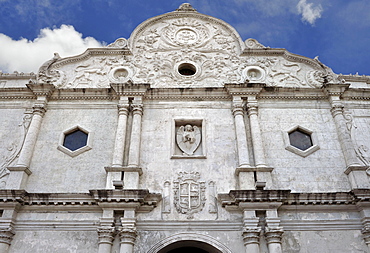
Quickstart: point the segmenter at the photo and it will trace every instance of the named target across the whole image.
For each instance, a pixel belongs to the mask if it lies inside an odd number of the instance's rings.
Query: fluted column
[[[243,230],[242,234],[245,248],[246,249],[246,253],[259,253],[260,251],[260,238],[261,228],[259,227],[255,227],[251,228],[245,227]]]
[[[250,167],[249,154],[247,142],[246,127],[245,129],[244,115],[243,102],[241,98],[239,97],[234,97],[233,100],[233,114],[235,123],[236,139],[237,143],[239,167]]]
[[[258,105],[257,100],[249,98],[248,97],[247,106],[248,113],[250,124],[250,128],[253,147],[253,151],[255,163],[256,168],[264,167],[268,167],[266,165],[264,149],[263,144],[260,127],[258,117]]]
[[[15,234],[12,229],[13,228],[8,228],[6,229],[0,229],[0,253],[7,253],[11,244],[11,242]]]
[[[110,253],[113,243],[114,238],[115,228],[110,226],[102,226],[97,228],[98,236],[98,253]]]
[[[277,227],[273,228],[266,227],[265,230],[265,236],[267,243],[269,251],[269,253],[282,253],[282,249],[281,245],[283,230],[281,227]]]
[[[120,101],[123,102],[118,105],[118,115],[119,113],[118,120],[114,149],[113,155],[112,166],[113,167],[122,167],[123,165],[125,142],[127,123],[128,114],[129,112],[129,107],[128,100],[126,97],[126,101],[122,100]]]

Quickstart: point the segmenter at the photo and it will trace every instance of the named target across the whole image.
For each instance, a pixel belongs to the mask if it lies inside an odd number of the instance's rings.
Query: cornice
[[[4,73],[0,71],[0,80],[9,80],[13,79],[20,80],[27,80],[31,79],[32,80],[36,80],[36,74],[32,72],[30,73],[17,72],[11,73]]]
[[[370,202],[370,189],[361,189],[359,190],[353,190],[349,192],[318,193],[291,193],[290,190],[232,190],[227,194],[219,194],[219,199],[223,207],[233,207],[237,208],[241,203],[249,203],[276,202],[280,202],[284,205],[353,205],[359,202]]]
[[[36,96],[31,90],[26,87],[22,88],[0,88],[0,99],[35,99],[36,97]]]
[[[103,47],[101,48],[89,48],[83,53],[82,54],[70,57],[62,58],[51,64],[52,65],[48,68],[59,68],[65,65],[89,59],[92,56],[100,56],[121,55],[132,55],[131,51],[125,48],[117,48]]]
[[[322,66],[319,63],[319,62],[313,59],[303,56],[292,53],[282,48],[256,48],[250,49],[252,48],[246,48],[241,55],[242,56],[281,56],[288,60],[296,62],[305,63],[318,70],[323,70]]]
[[[343,79],[347,82],[363,82],[369,84],[370,84],[370,76],[366,75],[360,75],[356,74],[354,75],[351,74],[347,75],[339,74],[338,77],[339,79]]]

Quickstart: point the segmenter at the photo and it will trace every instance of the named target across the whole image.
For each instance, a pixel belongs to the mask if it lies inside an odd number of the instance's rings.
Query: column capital
[[[252,101],[254,102],[247,102],[247,107],[246,105],[247,109],[248,115],[250,117],[252,115],[258,115],[258,105],[257,101]]]
[[[0,229],[0,243],[4,243],[10,245],[13,238],[15,234],[12,228],[10,227],[8,228],[6,228]]]
[[[268,244],[273,243],[280,243],[281,245],[282,235],[284,232],[282,227],[276,227],[272,228],[266,227],[265,230],[265,237]]]
[[[122,244],[130,244],[134,245],[137,236],[137,232],[136,227],[132,226],[125,226],[120,228],[118,234],[119,232],[120,242]]]
[[[344,109],[344,105],[341,103],[333,103],[330,111],[331,111],[333,117],[335,117],[339,114],[342,114]]]
[[[232,112],[234,117],[238,115],[240,115],[244,116],[244,107],[242,103],[234,103],[232,107]]]
[[[118,104],[117,106],[119,113],[119,115],[128,115],[129,110],[130,106],[129,104]]]
[[[242,233],[244,244],[244,245],[253,244],[259,244],[261,229],[260,227],[244,227]]]
[[[112,245],[113,243],[115,231],[115,228],[110,226],[100,226],[102,227],[98,227],[97,230],[99,242],[99,244],[104,243],[110,244]]]
[[[42,117],[43,117],[46,112],[46,105],[44,104],[36,104],[31,108],[33,109],[33,113],[34,115],[38,115]]]
[[[141,104],[131,104],[131,107],[134,115],[137,114],[138,114],[142,115],[143,113],[143,105]]]
[[[370,245],[370,225],[366,225],[362,228],[361,232],[363,235],[363,237],[365,241],[366,245]]]

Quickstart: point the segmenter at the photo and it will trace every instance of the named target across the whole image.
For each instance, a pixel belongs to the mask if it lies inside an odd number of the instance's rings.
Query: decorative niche
[[[171,158],[186,159],[197,159],[206,158],[205,131],[205,125],[203,119],[174,119],[172,125],[172,136],[171,140],[172,146],[172,151]]]
[[[133,73],[131,69],[127,67],[116,67],[111,70],[109,74],[109,78],[112,83],[123,83],[128,81],[132,79]]]
[[[265,77],[265,71],[261,68],[257,66],[249,66],[243,70],[242,75],[244,81],[255,82],[260,82],[264,81]]]
[[[76,125],[62,132],[59,139],[59,144],[57,149],[68,155],[72,157],[74,157],[87,151],[91,149],[91,145],[92,133],[84,128],[80,126]]]
[[[301,126],[297,125],[288,130],[289,131],[284,132],[284,142],[285,140],[286,150],[287,150],[300,156],[305,157],[306,157],[311,154],[320,149],[320,148],[317,141],[316,134],[312,131],[308,129]]]

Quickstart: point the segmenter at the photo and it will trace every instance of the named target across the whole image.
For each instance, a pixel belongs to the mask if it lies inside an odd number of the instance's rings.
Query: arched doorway
[[[208,235],[197,233],[179,233],[168,237],[156,243],[147,253],[190,253],[232,253],[230,249],[218,240]]]
[[[188,240],[184,240],[186,241],[180,241],[173,243],[158,251],[158,253],[222,253],[221,251],[210,245],[206,243],[198,241]]]

